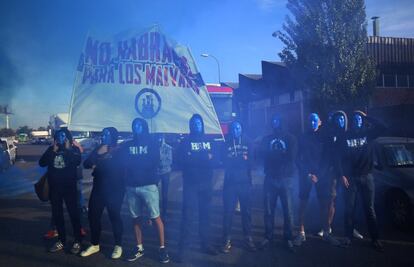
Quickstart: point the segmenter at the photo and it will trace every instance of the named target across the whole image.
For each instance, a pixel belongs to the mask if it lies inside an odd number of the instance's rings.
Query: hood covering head
[[[336,131],[340,131],[344,132],[347,131],[348,127],[348,120],[347,116],[345,112],[341,110],[336,110],[338,111],[331,112],[329,117],[329,122],[331,125],[332,129]],[[343,128],[339,127],[338,123],[338,119],[341,117],[343,117],[343,122],[344,126]]]
[[[60,132],[64,132],[66,136],[66,137],[69,141],[71,144],[73,141],[73,137],[70,131],[65,127],[63,128],[62,128],[54,133],[54,138],[55,142],[57,140],[59,135],[60,135]]]
[[[197,114],[194,114],[190,119],[189,124],[190,134],[193,135],[203,135],[204,133],[204,123],[202,118],[201,115]],[[198,132],[195,126],[196,126],[195,124],[198,119],[201,123],[201,132]]]
[[[234,131],[235,127],[239,128],[236,130],[239,131],[239,136],[237,136],[237,138],[242,136],[243,134],[243,127],[240,121],[234,120],[236,121],[233,121],[230,125],[229,130],[228,132],[230,137],[232,138],[236,137]],[[239,125],[240,127],[240,128],[238,127]]]
[[[116,128],[114,127],[107,127],[102,130],[102,134],[105,132],[103,131],[108,131],[110,134],[111,140],[109,145],[111,146],[115,146],[117,145],[118,137],[119,134]]]
[[[284,130],[284,121],[281,116],[282,115],[275,113],[271,118],[271,127],[274,133],[275,132]]]
[[[141,118],[135,118],[132,123],[131,128],[132,126],[132,132],[135,140],[138,136],[144,136],[149,135],[149,130],[148,126],[147,121]],[[134,130],[136,124],[140,124],[142,126],[142,130],[141,133],[137,133],[136,130]]]
[[[364,127],[364,119],[366,116],[367,115],[363,112],[359,110],[354,110],[352,114],[352,119],[351,121],[352,129],[360,129]],[[360,121],[358,123],[355,119],[355,117],[358,115],[360,117]],[[358,126],[356,125],[359,124]]]

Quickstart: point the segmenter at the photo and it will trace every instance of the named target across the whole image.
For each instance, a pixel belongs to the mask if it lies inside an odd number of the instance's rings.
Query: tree
[[[287,65],[295,79],[295,86],[303,90],[305,97],[309,97],[311,108],[324,112],[334,108],[351,108],[367,106],[370,92],[375,85],[375,65],[368,57],[366,50],[367,38],[365,5],[363,0],[288,0],[287,7],[291,14],[286,19],[282,31],[275,32],[285,46],[279,56]]]
[[[32,130],[32,129],[25,125],[26,126],[22,126],[20,127],[16,130],[16,134],[25,133],[29,135],[30,135],[30,134]]]
[[[14,130],[5,128],[1,128],[3,129],[0,129],[0,137],[7,137],[14,136],[15,134]]]

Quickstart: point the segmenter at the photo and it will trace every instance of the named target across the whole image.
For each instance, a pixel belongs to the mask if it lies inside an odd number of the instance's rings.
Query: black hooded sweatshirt
[[[239,138],[234,138],[232,134],[229,134],[226,139],[223,150],[222,156],[225,169],[225,182],[235,183],[240,184],[251,184],[252,180],[251,173],[251,164],[252,160],[251,147],[251,143],[249,139],[243,135]]]
[[[319,177],[325,173],[326,158],[325,153],[325,141],[324,132],[322,126],[316,131],[308,131],[300,136],[298,144],[298,152],[297,163],[300,175],[305,176],[309,174],[314,174]]]
[[[357,130],[355,129],[351,129],[346,132],[340,140],[341,161],[339,161],[338,170],[340,176],[352,177],[365,175],[370,173],[373,169],[374,155],[374,146],[373,141],[385,131],[386,126],[374,118],[366,116],[367,117],[363,117],[364,123],[361,129]]]
[[[280,178],[284,178],[291,177],[294,175],[296,160],[297,148],[297,140],[293,135],[282,129],[275,131],[270,135],[264,137],[262,141],[261,148],[264,159],[264,171],[267,177],[276,179]]]
[[[92,151],[88,158],[84,161],[83,165],[85,169],[90,169],[95,166],[92,173],[93,178],[93,187],[101,192],[106,193],[110,193],[114,191],[121,192],[123,191],[125,187],[123,171],[120,154],[120,149],[116,147],[116,143],[118,132],[111,132],[111,135],[116,137],[113,144],[109,146],[109,152],[102,154],[98,154],[98,150],[99,150],[101,146]]]
[[[59,145],[57,152],[53,152],[53,144],[45,152],[42,156],[39,161],[39,165],[42,167],[48,167],[48,181],[51,186],[63,186],[76,184],[77,180],[77,167],[81,162],[81,153],[79,149],[75,146],[71,145],[67,150],[64,145]],[[72,140],[70,134],[66,134],[70,143]],[[57,135],[57,131],[55,135],[55,141]]]
[[[213,166],[212,161],[214,145],[212,141],[204,133],[204,125],[201,115],[196,114],[191,117],[189,124],[190,126],[190,133],[180,144],[178,153],[179,157],[178,160],[183,173],[183,179],[184,183],[193,184],[211,183],[213,172]],[[200,119],[202,123],[202,133],[194,133],[191,126],[196,118]]]
[[[132,141],[128,141],[121,145],[120,149],[122,164],[125,170],[125,182],[126,186],[135,187],[143,186],[147,185],[158,184],[157,170],[160,156],[158,142],[149,133],[148,124],[144,119],[140,119],[143,126],[143,132],[139,135],[135,135]]]

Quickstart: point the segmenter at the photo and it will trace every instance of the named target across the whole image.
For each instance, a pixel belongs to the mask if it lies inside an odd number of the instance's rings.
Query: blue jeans
[[[275,210],[277,202],[277,198],[279,197],[282,205],[284,220],[284,240],[292,240],[292,229],[293,225],[292,206],[292,177],[276,178],[266,177],[264,183],[264,216],[265,232],[265,236],[268,240],[272,240],[274,236],[273,230],[274,228],[274,224]]]
[[[377,240],[379,237],[379,233],[376,215],[374,205],[375,191],[375,187],[373,177],[370,173],[366,175],[349,177],[348,178],[350,184],[348,188],[344,190],[345,204],[345,233],[347,238],[352,239],[353,237],[353,231],[354,227],[356,206],[357,193],[360,192],[361,194],[361,198],[367,222],[370,235],[373,241]]]

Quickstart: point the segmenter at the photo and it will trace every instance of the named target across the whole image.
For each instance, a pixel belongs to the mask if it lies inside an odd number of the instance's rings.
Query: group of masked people
[[[277,198],[281,201],[284,220],[283,232],[287,248],[292,251],[305,240],[304,215],[311,188],[315,184],[320,206],[320,214],[323,238],[333,245],[350,246],[355,233],[354,220],[357,192],[361,193],[373,246],[380,251],[383,247],[378,239],[378,230],[374,206],[374,184],[372,176],[373,158],[372,142],[384,129],[383,125],[359,111],[353,113],[349,129],[347,116],[342,110],[329,114],[328,123],[323,128],[318,114],[312,113],[306,123],[307,131],[298,139],[289,132],[282,117],[274,115],[272,119],[272,133],[264,137],[257,154],[263,159],[265,176],[264,185],[264,217],[265,235],[259,246],[262,250],[268,247],[274,239],[274,223]],[[81,162],[80,149],[72,144],[70,134],[66,129],[57,131],[54,136],[54,144],[48,148],[39,161],[40,165],[48,168],[52,214],[58,233],[58,240],[49,250],[54,252],[64,249],[66,238],[63,215],[63,202],[65,202],[72,224],[74,236],[71,252],[85,257],[100,251],[101,216],[105,207],[111,221],[115,244],[111,257],[115,260],[123,255],[122,243],[123,227],[121,207],[125,197],[133,225],[136,244],[131,254],[125,258],[129,261],[134,261],[144,255],[142,230],[148,216],[156,227],[159,239],[159,261],[166,264],[170,260],[166,246],[163,221],[160,215],[160,203],[158,190],[160,157],[160,144],[149,131],[147,121],[137,117],[132,123],[133,139],[118,145],[118,131],[112,127],[104,128],[101,134],[101,143],[83,163],[84,168],[93,170],[93,185],[89,201],[88,216],[91,234],[91,245],[81,250],[80,219],[76,197],[76,168]],[[177,153],[177,164],[182,171],[183,185],[182,214],[177,258],[178,262],[186,261],[190,255],[191,235],[197,216],[201,250],[210,255],[215,255],[219,252],[212,244],[210,228],[210,214],[213,192],[213,170],[217,161],[215,150],[221,150],[220,157],[224,167],[223,202],[224,206],[221,251],[228,254],[232,247],[231,229],[236,204],[240,203],[245,248],[251,252],[257,249],[251,233],[252,173],[253,152],[252,145],[239,121],[232,122],[225,144],[219,147],[204,131],[204,122],[200,115],[194,114],[189,121],[190,134],[180,142]],[[342,244],[331,235],[331,227],[335,206],[336,189],[338,180],[344,186],[345,204],[345,240]],[[299,192],[300,199],[299,212],[300,232],[293,238],[293,219],[292,204],[293,178],[297,167],[299,171]],[[163,199],[169,193],[163,192]]]
[[[322,126],[322,121],[317,113],[311,113],[305,123],[305,132],[297,138],[288,132],[282,118],[276,114],[272,119],[273,133],[263,139],[261,151],[264,161],[265,180],[264,185],[264,200],[265,204],[264,213],[265,237],[261,244],[264,248],[269,246],[273,239],[274,213],[278,196],[281,202],[284,220],[284,237],[288,249],[292,251],[306,241],[305,226],[305,214],[307,205],[312,187],[315,187],[320,209],[320,221],[322,230],[317,234],[333,246],[349,247],[352,243],[353,238],[364,238],[355,228],[355,218],[357,205],[361,204],[365,213],[372,245],[377,251],[383,251],[383,246],[379,240],[379,234],[376,215],[374,207],[375,188],[372,173],[374,162],[374,146],[373,141],[385,131],[386,127],[379,121],[360,111],[352,112],[349,121],[346,113],[342,111],[335,111],[328,114],[327,123]],[[344,228],[345,236],[344,241],[340,242],[332,236],[331,224],[335,213],[335,202],[338,186],[342,187],[344,198]],[[299,178],[299,234],[293,238],[292,186],[294,173],[297,167]],[[357,196],[359,192],[361,196],[361,203],[357,203]]]

